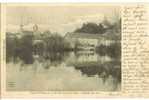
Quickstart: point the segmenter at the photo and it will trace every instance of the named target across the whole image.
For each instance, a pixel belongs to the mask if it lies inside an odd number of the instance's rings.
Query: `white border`
[[[84,2],[88,3],[86,2],[92,3],[90,2],[94,2],[109,3],[117,3],[115,2],[122,3],[137,3],[137,2],[139,3],[144,2],[148,2],[149,4],[149,0],[0,0],[0,2],[5,3],[42,3],[40,2],[44,3],[42,2],[49,3],[58,3],[65,2],[63,3],[70,2],[74,3],[81,2],[83,3]]]

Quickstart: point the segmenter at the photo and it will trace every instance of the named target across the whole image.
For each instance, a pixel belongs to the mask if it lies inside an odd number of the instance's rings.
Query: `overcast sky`
[[[59,6],[55,6],[51,5],[53,6],[7,6],[7,10],[6,8],[7,13],[6,17],[7,27],[7,31],[17,31],[19,30],[19,26],[21,23],[25,24],[26,29],[32,29],[32,27],[35,23],[36,24],[39,26],[39,30],[43,31],[45,30],[49,30],[52,32],[57,32],[63,35],[67,32],[70,32],[81,26],[83,22],[94,22],[98,23],[103,20],[104,16],[107,16],[107,20],[108,19],[111,21],[115,21],[117,15],[118,17],[119,11],[120,8],[116,6],[110,6],[92,5],[77,5],[69,6],[71,5]]]

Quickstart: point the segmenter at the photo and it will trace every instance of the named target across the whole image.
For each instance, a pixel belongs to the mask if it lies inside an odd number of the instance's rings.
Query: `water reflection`
[[[7,78],[8,81],[13,81],[17,84],[16,85],[15,87],[10,87],[8,86],[7,90],[75,90],[80,91],[84,90],[89,91],[94,90],[98,91],[102,90],[107,91],[115,91],[120,89],[121,77],[121,73],[120,60],[112,58],[106,55],[105,56],[101,56],[97,54],[93,51],[80,51],[78,52],[67,52],[57,53],[53,52],[48,54],[45,56],[33,55],[34,60],[33,60],[32,64],[24,64],[23,61],[19,61],[15,63],[8,63],[7,65],[7,69],[8,73]]]

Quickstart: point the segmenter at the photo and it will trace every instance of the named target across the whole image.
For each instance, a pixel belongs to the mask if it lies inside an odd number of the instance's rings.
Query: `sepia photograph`
[[[14,5],[16,6],[7,5],[6,8],[6,74],[6,90],[9,91],[105,91],[103,92],[121,91],[121,19],[120,6],[116,5],[80,4],[67,4],[57,5],[53,4],[45,5],[29,5]]]

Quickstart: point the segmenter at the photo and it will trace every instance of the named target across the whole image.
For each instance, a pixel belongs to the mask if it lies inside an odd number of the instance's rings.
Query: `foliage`
[[[109,30],[113,32],[111,33],[120,33],[121,27],[121,19],[118,19],[117,22],[113,23],[110,23],[107,19],[105,22],[105,20],[102,22],[98,24],[92,22],[84,23],[81,28],[76,29],[74,32],[83,33],[98,34],[103,34],[107,31]]]
[[[98,25],[95,23],[90,23],[92,22],[84,24],[83,24],[81,28],[75,30],[75,32],[86,33],[97,34],[97,33],[101,34],[105,32],[105,30],[102,24],[101,23]]]

